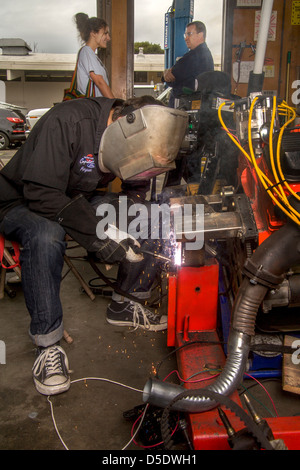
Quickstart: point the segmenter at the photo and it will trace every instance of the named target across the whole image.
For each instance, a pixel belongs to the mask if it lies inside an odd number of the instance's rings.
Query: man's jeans
[[[35,214],[22,205],[10,210],[0,224],[0,231],[8,240],[17,241],[21,245],[20,259],[22,271],[22,284],[26,305],[31,317],[29,334],[36,345],[46,347],[53,344],[61,339],[63,335],[63,315],[60,297],[60,286],[66,246],[64,229],[57,223]],[[144,259],[137,263],[121,262],[118,271],[117,284],[120,289],[140,299],[147,299],[150,295],[150,290],[158,271],[158,263],[155,258],[149,255],[144,255]],[[156,251],[157,240],[142,240],[142,248],[152,252]],[[96,206],[109,199],[105,198],[92,203]],[[113,300],[122,300],[119,294],[113,293]]]

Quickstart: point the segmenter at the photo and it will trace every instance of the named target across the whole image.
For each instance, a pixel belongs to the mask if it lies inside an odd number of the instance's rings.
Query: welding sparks
[[[151,369],[154,376],[157,374],[157,370],[154,364],[152,362]]]
[[[181,243],[176,243],[175,249],[174,260],[174,264],[177,266],[181,266],[182,254],[182,247]]]

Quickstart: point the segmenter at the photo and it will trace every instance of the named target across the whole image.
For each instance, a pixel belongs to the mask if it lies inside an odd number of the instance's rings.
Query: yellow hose
[[[300,198],[292,189],[284,179],[280,163],[280,151],[282,138],[285,128],[295,119],[295,111],[284,103],[279,106],[280,110],[289,115],[291,112],[292,116],[282,127],[280,131],[277,147],[277,164],[280,178],[278,177],[274,161],[273,138],[274,123],[276,116],[276,97],[273,98],[273,108],[270,129],[269,143],[271,166],[275,182],[270,181],[268,177],[264,174],[257,164],[253,149],[251,127],[253,111],[258,98],[256,97],[252,102],[249,110],[248,129],[248,137],[250,156],[243,148],[234,136],[229,131],[222,117],[222,109],[226,103],[222,103],[218,109],[218,116],[221,124],[229,137],[253,166],[263,186],[275,204],[292,220],[298,225],[300,225],[300,215],[289,203],[282,186],[282,182],[291,194],[295,196],[299,201]]]

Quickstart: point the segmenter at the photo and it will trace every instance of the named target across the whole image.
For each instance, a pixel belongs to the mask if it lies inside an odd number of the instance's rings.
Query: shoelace
[[[61,352],[59,347],[51,347],[53,348],[48,348],[43,351],[38,357],[34,369],[34,374],[39,375],[41,371],[45,368],[45,374],[47,378],[51,375],[58,375],[63,374],[63,371],[61,361],[60,352]]]
[[[157,316],[150,311],[149,310],[145,310],[141,304],[133,302],[131,302],[131,305],[133,305],[133,315],[134,331],[139,327],[140,323],[140,314],[142,315],[144,324],[147,330],[151,327],[151,322],[150,324],[149,318],[155,320]]]

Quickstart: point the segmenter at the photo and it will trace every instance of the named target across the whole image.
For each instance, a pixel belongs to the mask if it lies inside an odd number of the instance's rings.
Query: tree
[[[161,48],[160,44],[150,43],[147,41],[143,41],[145,42],[135,42],[134,45],[134,53],[137,54],[139,53],[139,50],[142,46],[144,54],[163,54],[164,52],[165,51]]]

